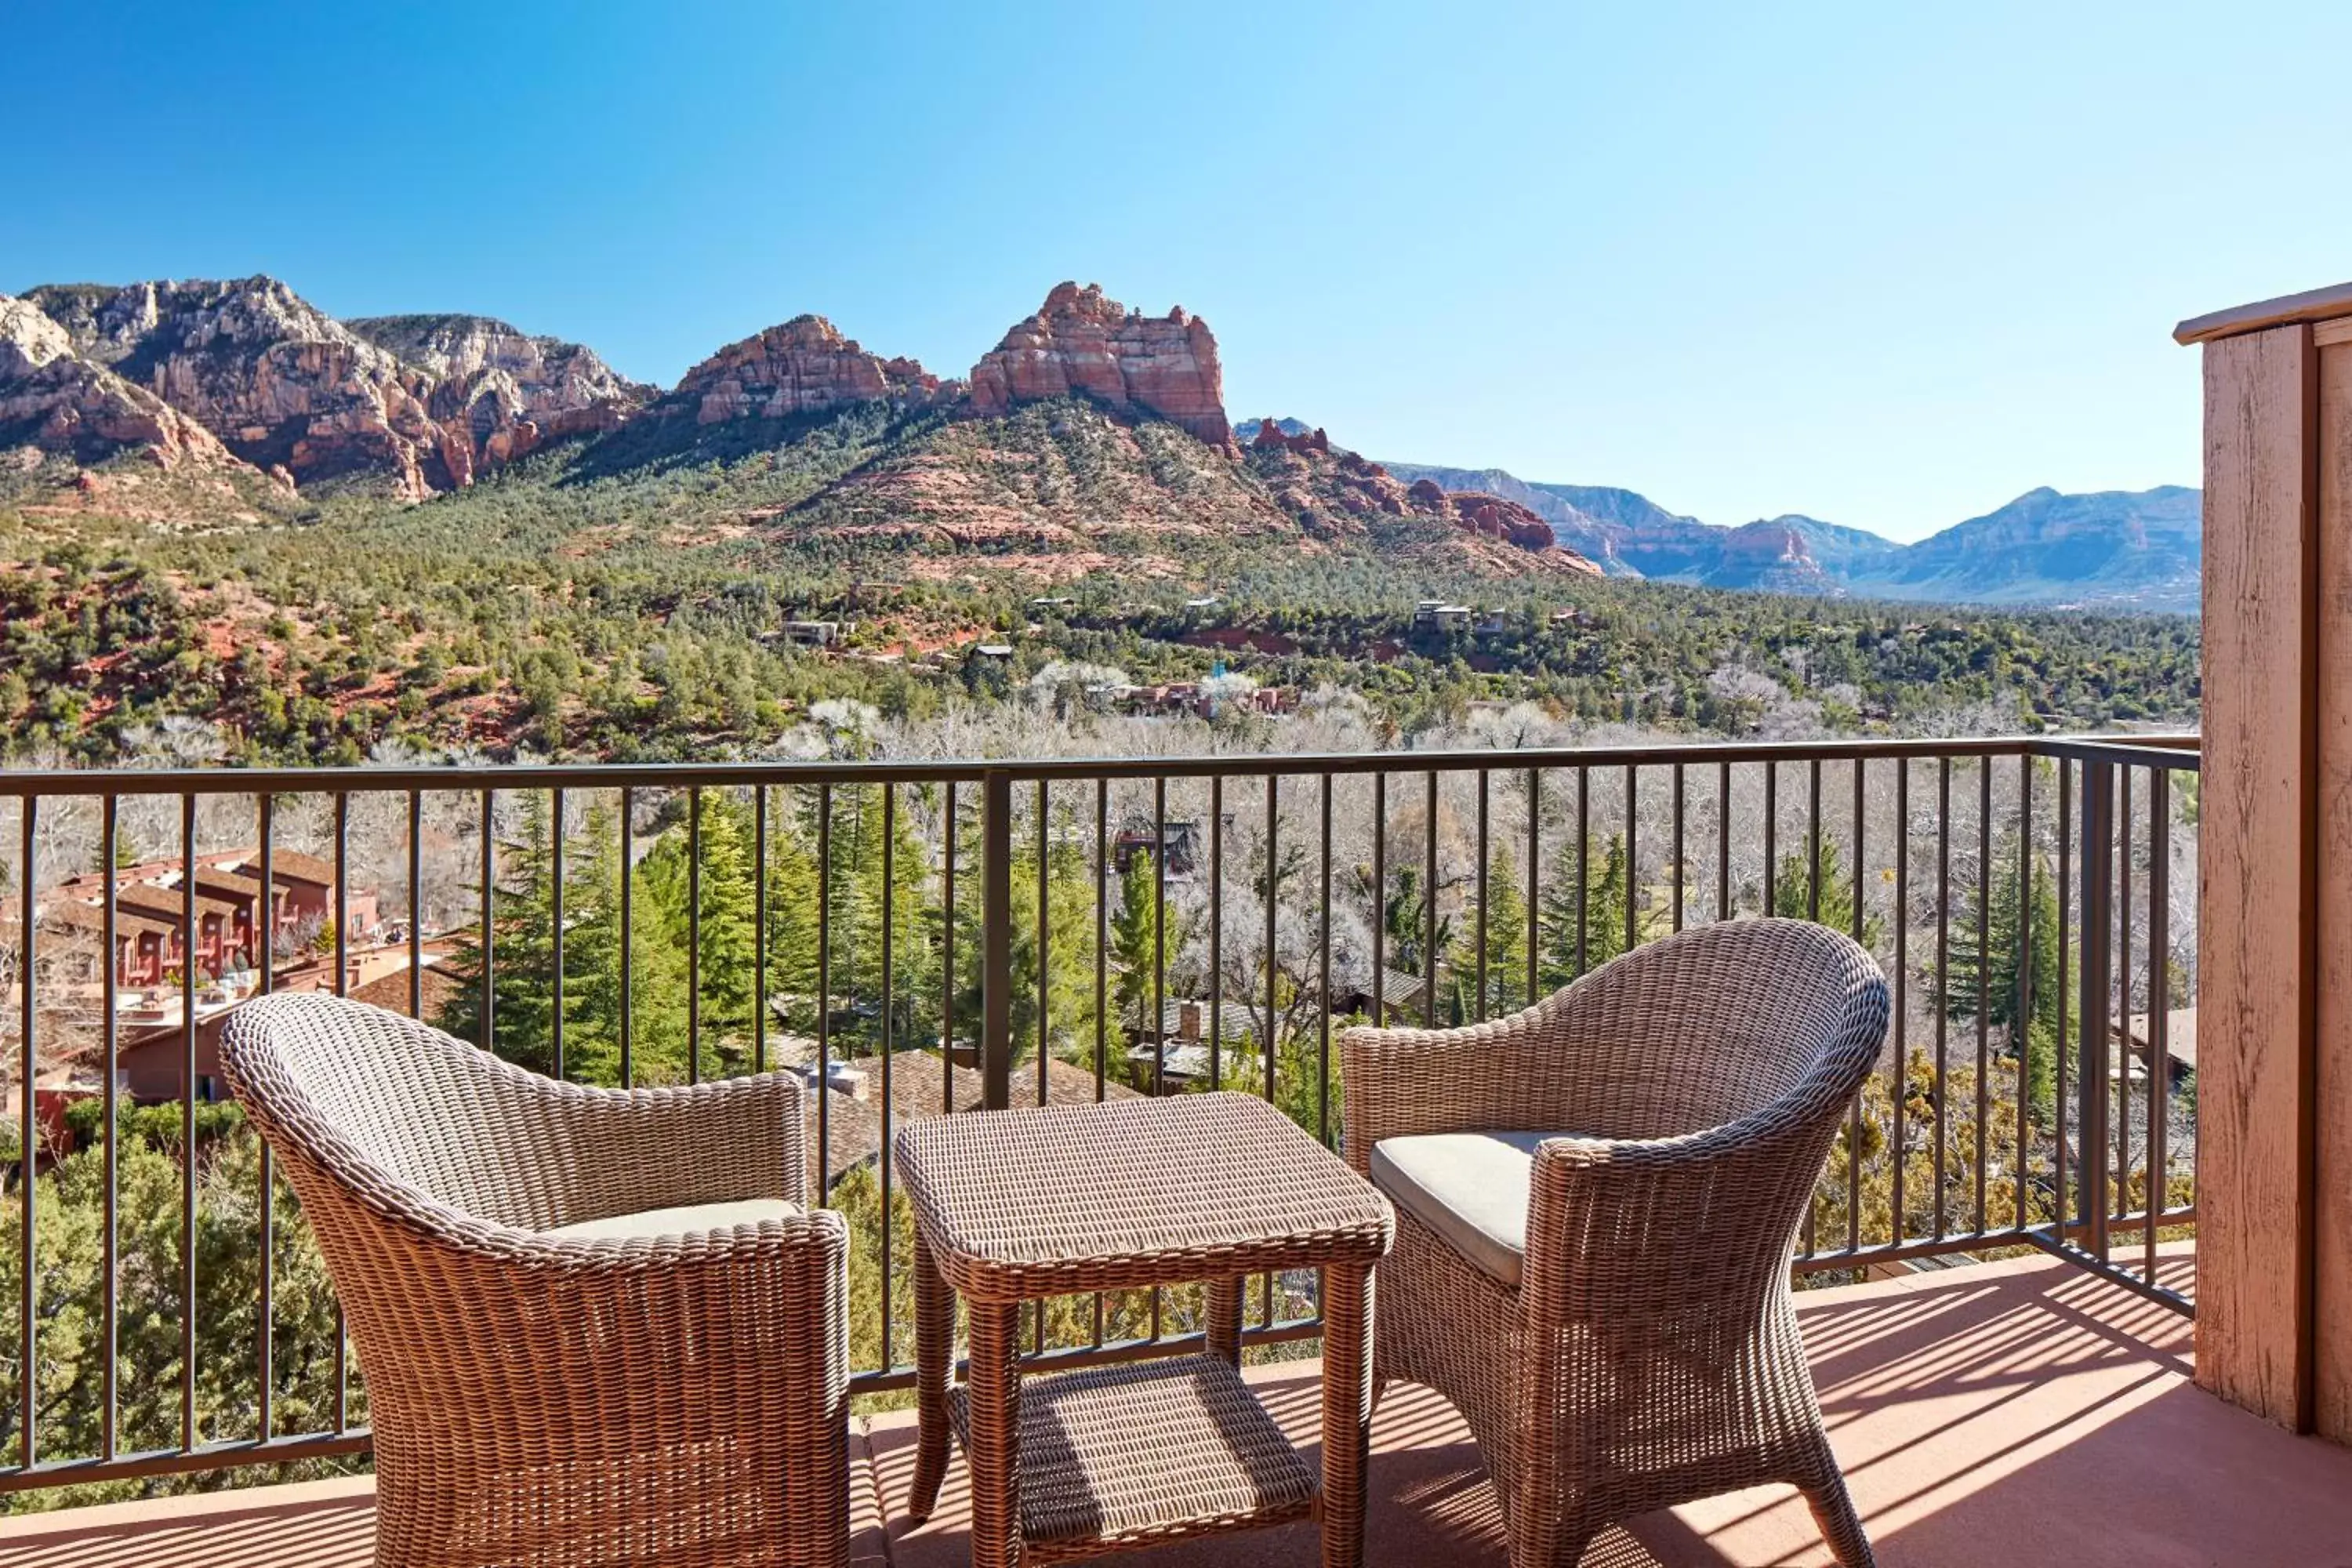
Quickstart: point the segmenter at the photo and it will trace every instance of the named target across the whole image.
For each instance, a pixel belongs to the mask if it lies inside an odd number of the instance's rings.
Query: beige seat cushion
[[[622,1215],[551,1228],[541,1234],[568,1239],[622,1239],[668,1237],[719,1230],[799,1216],[803,1211],[798,1205],[784,1200],[755,1199],[662,1208]]]
[[[1444,1239],[1467,1261],[1509,1289],[1519,1286],[1525,1255],[1533,1153],[1538,1144],[1560,1133],[1515,1131],[1447,1133],[1391,1137],[1375,1144],[1370,1161],[1370,1180],[1398,1205]]]

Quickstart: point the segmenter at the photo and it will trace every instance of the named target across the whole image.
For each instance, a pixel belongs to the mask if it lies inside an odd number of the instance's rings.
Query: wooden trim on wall
[[[2205,425],[2203,698],[2204,770],[2200,855],[2200,1011],[2198,1380],[2221,1396],[2296,1431],[2313,1427],[2314,1048],[2315,1040],[2317,591],[2317,357],[2310,326],[2299,324],[2210,342],[2204,350]]]
[[[2174,331],[2175,341],[2183,344],[2207,342],[2291,324],[2320,321],[2333,318],[2352,316],[2352,281],[2215,311],[2180,322]]]

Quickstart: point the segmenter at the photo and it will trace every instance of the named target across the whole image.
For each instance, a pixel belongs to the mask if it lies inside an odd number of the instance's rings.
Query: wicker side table
[[[920,1442],[909,1511],[928,1518],[943,1477],[951,1434],[964,1444],[971,1472],[974,1568],[1021,1568],[1192,1535],[1319,1518],[1324,1568],[1356,1568],[1361,1562],[1370,1398],[1370,1271],[1393,1240],[1394,1218],[1383,1196],[1271,1107],[1247,1095],[1222,1094],[969,1114],[919,1122],[899,1131],[895,1150],[915,1214]],[[1207,1353],[1098,1366],[1023,1381],[1016,1342],[1022,1304],[1062,1295],[1193,1282],[1209,1284]],[[1242,1281],[1248,1274],[1314,1267],[1323,1276],[1323,1476],[1314,1477],[1238,1373]],[[970,1309],[970,1361],[965,1386],[949,1388],[956,1292]]]

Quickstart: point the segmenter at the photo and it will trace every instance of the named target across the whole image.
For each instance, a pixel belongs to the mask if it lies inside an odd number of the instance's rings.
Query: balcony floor
[[[2064,1562],[2072,1568],[2261,1564],[2263,1568],[2342,1568],[2352,1562],[2352,1451],[2286,1435],[2196,1390],[2190,1383],[2191,1331],[2175,1315],[2049,1259],[2030,1258],[1803,1294],[1800,1309],[1833,1438],[1886,1568]],[[373,1544],[370,1483],[358,1479],[0,1520],[0,1562],[29,1568],[364,1568]],[[1426,1567],[1505,1559],[1494,1500],[1466,1433],[1441,1401],[1419,1387],[1392,1388],[1376,1420],[1370,1562]],[[1595,1544],[1587,1568],[1791,1568],[1830,1563],[1794,1493],[1768,1488],[1650,1516]],[[961,1466],[952,1468],[938,1519],[914,1531],[897,1521],[912,1461],[911,1414],[864,1422],[853,1482],[858,1562],[897,1568],[964,1568]],[[1318,1559],[1312,1525],[1160,1548],[1159,1568],[1311,1568]],[[1316,1426],[1312,1363],[1254,1371],[1278,1418],[1302,1436]]]

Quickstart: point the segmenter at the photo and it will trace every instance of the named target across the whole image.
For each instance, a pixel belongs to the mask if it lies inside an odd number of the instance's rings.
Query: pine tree
[[[1771,912],[1777,917],[1813,921],[1842,932],[1853,932],[1857,886],[1843,867],[1841,851],[1835,842],[1824,837],[1820,846],[1821,892],[1817,907],[1812,899],[1812,868],[1808,849],[1790,850],[1781,857],[1776,872]],[[1864,946],[1875,949],[1884,931],[1883,919],[1865,911],[1859,939]]]
[[[1506,849],[1499,851],[1487,875],[1486,921],[1486,1016],[1501,1016],[1528,1005],[1526,963],[1527,910],[1510,855]]]
[[[2060,909],[2048,860],[2036,852],[2026,885],[2024,924],[2031,944],[2021,942],[2018,893],[2025,848],[2016,833],[2004,835],[1991,870],[1990,910],[1981,918],[1972,900],[1954,924],[1947,977],[1939,1001],[1948,1019],[1972,1021],[1977,1016],[1980,978],[1985,1018],[1990,1026],[2011,1032],[2011,1055],[2020,1013],[2021,948],[2031,945],[2024,969],[2028,994],[2024,1050],[2028,1096],[2038,1120],[2047,1124],[2054,1115],[2054,1082],[2059,1022],[2066,994],[2078,973],[2076,955],[2060,948]]]
[[[1623,837],[1612,835],[1588,854],[1589,885],[1580,890],[1574,876],[1559,878],[1545,890],[1540,910],[1539,978],[1546,988],[1556,990],[1624,952],[1630,879]],[[1582,896],[1583,921],[1580,931],[1578,918],[1580,890]]]
[[[488,1005],[488,1043],[499,1056],[536,1071],[551,1074],[554,1069],[553,1034],[554,923],[551,897],[553,830],[547,796],[537,791],[523,791],[519,837],[499,847],[493,909]],[[465,977],[437,1021],[444,1030],[479,1044],[485,1043],[484,953],[478,929],[469,929],[454,957],[453,971]]]

